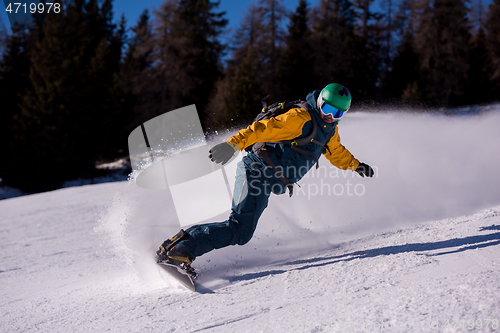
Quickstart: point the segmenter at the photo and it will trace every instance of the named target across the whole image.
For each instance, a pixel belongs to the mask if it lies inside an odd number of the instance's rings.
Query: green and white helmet
[[[319,95],[317,103],[319,108],[323,111],[324,114],[331,114],[334,119],[340,119],[344,113],[348,111],[351,105],[351,95],[348,89],[344,85],[333,83],[328,85],[323,89]]]

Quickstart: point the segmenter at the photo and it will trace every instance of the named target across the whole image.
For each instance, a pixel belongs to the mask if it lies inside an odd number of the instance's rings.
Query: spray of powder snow
[[[134,258],[134,254],[130,247],[129,243],[128,226],[129,226],[128,211],[129,204],[127,202],[127,198],[122,195],[121,192],[117,192],[113,197],[104,214],[99,219],[98,224],[95,228],[95,231],[103,235],[103,241],[113,253],[116,256],[125,261],[126,266],[133,266]]]
[[[166,230],[168,225],[167,220],[170,215],[174,226],[172,230],[178,229],[175,213],[170,210],[174,207],[165,204],[169,200],[165,197],[166,191],[145,190],[135,186],[134,181],[130,181],[122,190],[116,192],[99,218],[95,230],[101,237],[104,245],[114,255],[114,259],[123,261],[124,274],[128,274],[128,279],[124,280],[134,285],[137,292],[141,292],[168,287],[172,290],[182,291],[177,282],[162,274],[154,261],[154,252],[169,234]]]

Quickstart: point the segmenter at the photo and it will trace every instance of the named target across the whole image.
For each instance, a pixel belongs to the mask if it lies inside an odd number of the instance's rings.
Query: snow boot
[[[160,247],[156,253],[157,257],[157,263],[163,263],[173,265],[178,267],[184,271],[187,274],[191,276],[193,280],[199,276],[191,266],[193,259],[188,256],[185,252],[178,250],[174,245],[184,238],[187,234],[182,228],[178,233],[171,238],[166,240]]]
[[[171,238],[164,241],[162,245],[160,246],[158,251],[156,251],[156,255],[157,255],[159,261],[164,261],[168,259],[168,257],[167,252],[177,243],[184,238],[187,234],[182,228],[178,233]]]

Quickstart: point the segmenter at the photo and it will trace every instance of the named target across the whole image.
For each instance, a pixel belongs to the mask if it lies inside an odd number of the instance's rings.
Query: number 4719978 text
[[[6,10],[9,14],[25,13],[23,14],[31,13],[33,14],[37,12],[40,13],[45,13],[43,12],[50,13],[52,12],[57,13],[61,13],[61,3],[52,3],[48,2],[46,3],[37,3],[39,4],[32,3],[28,4],[24,3],[9,3]]]

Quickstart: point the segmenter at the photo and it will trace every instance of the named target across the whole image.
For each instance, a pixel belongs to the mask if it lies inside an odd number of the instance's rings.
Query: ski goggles
[[[325,115],[330,114],[334,117],[332,118],[338,119],[342,117],[344,112],[339,110],[336,108],[326,103],[325,102],[321,108],[323,112]]]
[[[322,101],[322,104],[321,109],[324,114],[330,114],[332,115],[334,119],[339,119],[343,116],[344,112],[346,112],[349,110],[343,111],[342,111]]]

